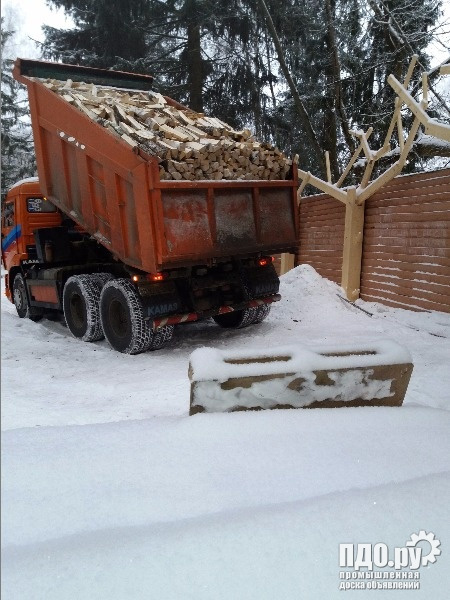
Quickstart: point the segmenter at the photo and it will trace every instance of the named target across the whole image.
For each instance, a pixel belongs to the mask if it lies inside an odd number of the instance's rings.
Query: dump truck
[[[2,261],[7,273],[5,280],[6,297],[14,303],[19,316],[37,320],[50,313],[63,315],[68,328],[75,337],[90,342],[106,338],[113,349],[129,354],[158,349],[171,338],[175,325],[211,318],[221,327],[240,328],[260,322],[268,315],[271,304],[279,300],[279,280],[272,261],[272,254],[295,251],[298,245],[297,172],[294,164],[285,179],[189,180],[163,179],[160,160],[124,136],[120,137],[43,83],[47,79],[88,83],[120,90],[147,92],[153,88],[151,76],[17,58],[13,71],[14,78],[27,86],[36,157],[38,178],[19,182],[7,194],[2,217]],[[168,105],[184,110],[176,101],[164,97]]]

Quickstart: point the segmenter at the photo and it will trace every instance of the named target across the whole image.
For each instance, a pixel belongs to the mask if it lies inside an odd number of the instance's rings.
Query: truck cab
[[[6,271],[5,278],[5,294],[10,301],[15,304],[19,316],[38,320],[50,311],[62,313],[62,292],[66,281],[70,276],[90,269],[97,272],[106,263],[110,272],[115,272],[114,265],[109,265],[105,259],[105,251],[96,241],[92,241],[85,231],[42,194],[38,178],[28,178],[17,183],[7,193],[3,207],[1,226],[2,254],[2,263]]]
[[[7,272],[5,279],[5,293],[9,300],[13,302],[12,293],[12,286],[15,275],[21,272],[23,267],[39,263],[36,246],[34,231],[40,229],[58,227],[62,224],[62,214],[52,203],[45,198],[41,192],[38,177],[23,180],[14,185],[8,193],[5,199],[1,223],[1,237],[2,263]]]

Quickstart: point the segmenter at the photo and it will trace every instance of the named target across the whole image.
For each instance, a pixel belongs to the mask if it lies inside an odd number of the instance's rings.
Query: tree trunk
[[[200,27],[198,24],[190,22],[188,26],[187,31],[188,41],[187,39],[188,62],[188,74],[189,104],[192,109],[198,112],[203,112],[203,100],[202,96],[203,88],[203,78],[202,59],[201,48]]]
[[[344,102],[341,82],[341,78],[339,54],[337,46],[334,23],[335,9],[335,0],[325,0],[325,8],[327,28],[327,43],[329,54],[330,67],[329,72],[332,80],[334,91],[334,107],[341,121],[341,126],[350,154],[353,154],[355,147],[354,141],[350,133],[350,129]],[[336,155],[335,163],[331,162],[333,170],[336,174],[339,169]],[[335,134],[333,142],[337,142]],[[330,161],[332,157],[331,151],[328,147],[330,151]],[[336,148],[333,149],[335,156],[336,154]]]

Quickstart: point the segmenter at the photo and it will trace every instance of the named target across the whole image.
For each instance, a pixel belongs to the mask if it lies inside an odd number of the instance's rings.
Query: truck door
[[[42,195],[32,194],[28,193],[23,196],[24,200],[24,221],[26,221],[26,227],[23,233],[23,243],[22,250],[26,255],[29,261],[37,261],[36,244],[33,232],[38,229],[57,227],[61,225],[61,215],[55,206]]]

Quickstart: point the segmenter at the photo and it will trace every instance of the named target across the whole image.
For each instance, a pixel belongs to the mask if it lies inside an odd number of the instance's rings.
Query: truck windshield
[[[27,200],[27,211],[30,213],[49,213],[56,212],[57,208],[50,202],[46,198],[40,197],[28,197]]]

